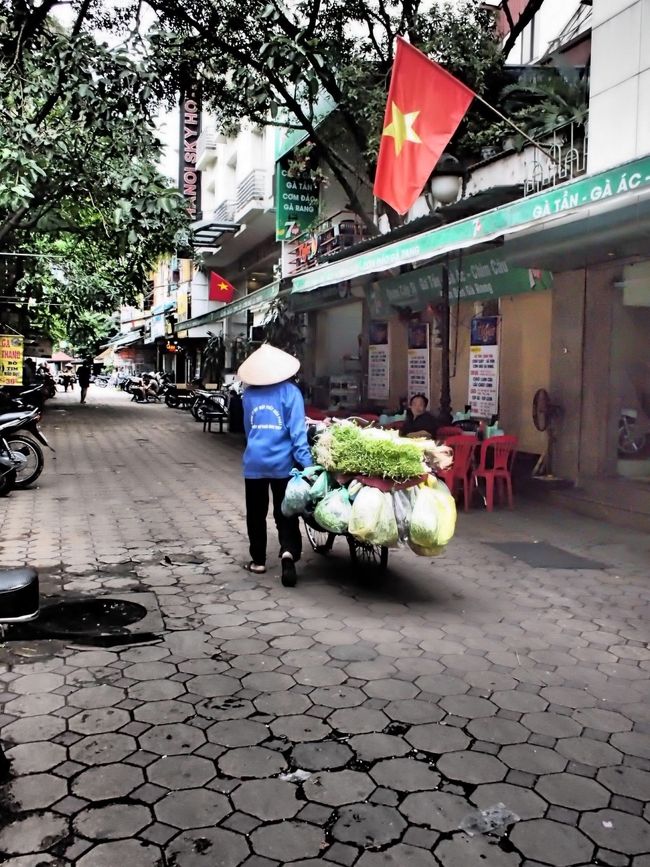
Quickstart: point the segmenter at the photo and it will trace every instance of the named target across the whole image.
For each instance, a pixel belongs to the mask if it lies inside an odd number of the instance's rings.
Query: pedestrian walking
[[[81,397],[80,401],[81,405],[86,404],[86,397],[90,381],[92,369],[92,362],[90,359],[86,359],[77,371],[77,377],[80,387]]]
[[[290,587],[296,584],[295,563],[300,559],[302,544],[298,516],[287,517],[282,514],[281,506],[292,468],[309,466],[312,462],[306,434],[304,401],[299,389],[292,381],[301,366],[298,359],[268,344],[263,344],[239,367],[238,376],[248,386],[243,393],[244,424],[247,441],[243,462],[245,485],[247,526],[251,561],[244,566],[250,572],[263,574],[266,570],[267,529],[266,523],[269,501],[269,488],[273,499],[273,513],[279,538],[283,585]]]

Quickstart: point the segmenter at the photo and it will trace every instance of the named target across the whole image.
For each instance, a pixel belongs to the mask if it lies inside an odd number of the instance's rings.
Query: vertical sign
[[[429,324],[420,322],[410,322],[408,326],[408,401],[416,394],[422,394],[429,400],[430,384],[430,361],[429,338]]]
[[[488,316],[472,318],[471,325],[469,379],[469,391],[468,402],[471,406],[472,417],[487,418],[498,414],[499,398],[499,334],[500,316]]]
[[[319,208],[319,186],[312,179],[309,173],[305,173],[294,176],[290,175],[288,160],[278,160],[275,169],[276,241],[288,241],[294,239],[315,222],[318,216]]]
[[[390,382],[389,326],[387,322],[372,322],[370,325],[368,355],[368,399],[373,400],[387,400],[389,396]]]
[[[180,108],[180,125],[179,148],[180,161],[179,170],[179,187],[187,202],[187,208],[192,220],[196,220],[200,216],[201,194],[200,172],[196,168],[198,139],[201,129],[201,106],[198,96],[188,96],[182,102]]]
[[[0,334],[0,386],[13,385],[23,385],[23,336]]]

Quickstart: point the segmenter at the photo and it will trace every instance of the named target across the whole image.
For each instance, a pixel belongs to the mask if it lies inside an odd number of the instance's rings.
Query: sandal
[[[242,567],[247,571],[254,574],[264,574],[266,571],[266,566],[257,564],[252,561],[247,562]]]

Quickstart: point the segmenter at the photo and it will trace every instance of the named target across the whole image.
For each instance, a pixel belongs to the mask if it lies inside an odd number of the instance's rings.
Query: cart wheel
[[[362,567],[369,566],[376,567],[382,573],[386,571],[388,563],[388,548],[359,541],[351,536],[347,536],[351,560],[353,565]]]
[[[323,555],[327,555],[332,549],[336,535],[328,532],[316,530],[306,522],[304,522],[305,530],[308,539],[315,553]]]

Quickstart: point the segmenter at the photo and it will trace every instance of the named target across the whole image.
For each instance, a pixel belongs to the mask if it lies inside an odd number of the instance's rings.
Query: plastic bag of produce
[[[400,541],[405,542],[408,540],[409,528],[413,506],[409,497],[404,490],[392,492],[393,507]]]
[[[347,531],[350,519],[352,508],[347,490],[344,488],[340,488],[326,495],[317,505],[314,513],[314,517],[318,524],[325,529],[333,533],[343,533]]]
[[[437,545],[442,546],[446,545],[454,535],[457,516],[456,504],[453,497],[444,482],[437,480],[436,486],[431,489],[435,499],[438,519],[437,524]]]
[[[380,492],[382,500],[382,504],[378,520],[367,540],[372,544],[388,547],[393,547],[397,546],[399,540],[397,523],[393,507],[393,501],[390,493]]]
[[[363,484],[359,481],[355,479],[350,482],[347,488],[350,501],[353,502],[356,496],[360,491],[363,487]]]
[[[310,489],[310,498],[315,504],[321,501],[330,491],[330,483],[329,474],[324,471],[318,477]]]
[[[324,472],[324,468],[318,465],[314,465],[309,467],[304,468],[301,474],[303,478],[307,480],[312,485],[320,475]]]
[[[426,548],[419,546],[415,544],[409,539],[408,544],[412,551],[419,556],[425,556],[432,557],[437,556],[444,551],[444,546],[438,546],[431,548]]]
[[[282,513],[287,517],[293,516],[302,513],[305,509],[309,501],[310,495],[310,485],[302,476],[300,471],[294,469],[287,485],[284,498],[281,507]]]
[[[438,514],[437,501],[433,489],[427,486],[423,486],[418,489],[412,514],[409,533],[409,540],[414,544],[422,548],[432,548],[438,546]]]
[[[352,508],[348,528],[348,532],[360,541],[369,542],[375,528],[379,521],[384,505],[382,492],[378,489],[364,485],[355,498]]]
[[[425,549],[430,549],[446,545],[454,535],[456,519],[456,508],[454,500],[445,484],[435,479],[435,487],[425,486],[418,488],[409,531],[409,540],[415,545]]]

